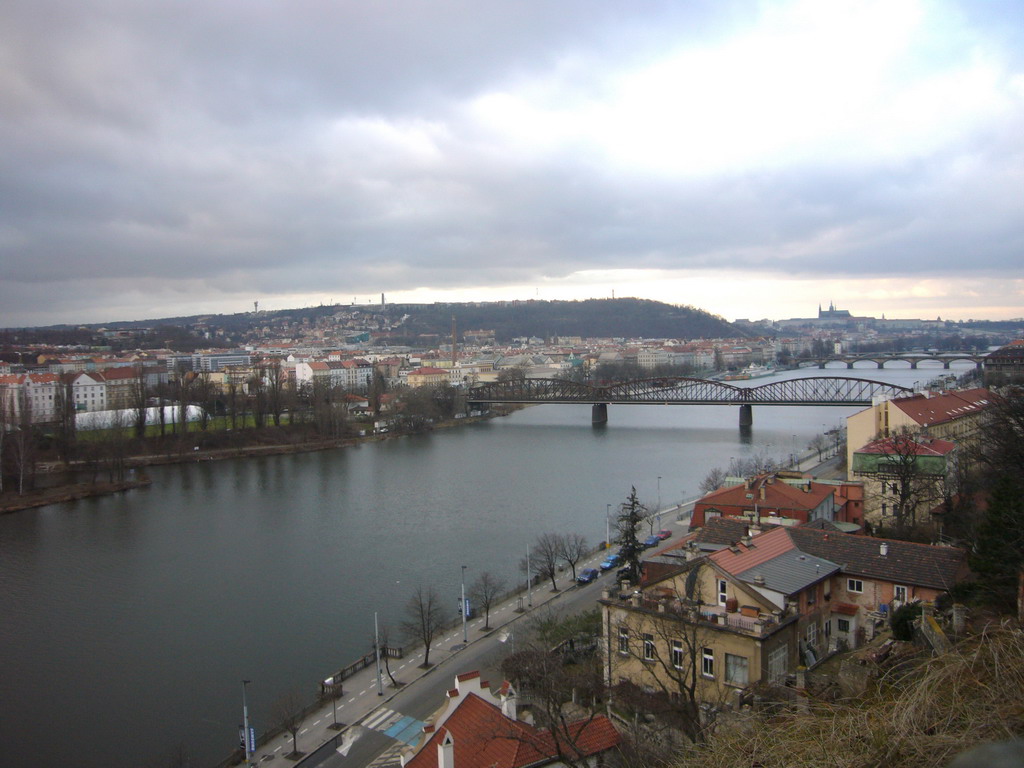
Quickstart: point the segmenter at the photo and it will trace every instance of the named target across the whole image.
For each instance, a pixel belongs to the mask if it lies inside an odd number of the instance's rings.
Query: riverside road
[[[346,726],[338,732],[332,729],[335,715],[330,704],[318,709],[301,725],[297,743],[306,756],[294,764],[303,768],[389,768],[400,765],[400,753],[417,743],[424,723],[438,710],[457,675],[478,670],[494,689],[501,681],[500,663],[514,646],[516,633],[525,634],[531,617],[548,610],[565,617],[595,607],[604,585],[613,583],[614,571],[602,572],[596,581],[586,585],[571,584],[569,570],[561,573],[561,590],[553,594],[545,583],[532,591],[532,608],[526,595],[515,597],[497,606],[490,614],[491,631],[485,631],[483,617],[468,622],[469,644],[463,644],[461,624],[447,631],[431,648],[432,668],[422,669],[423,649],[417,649],[409,656],[392,663],[391,670],[400,687],[394,688],[382,667],[383,695],[379,695],[375,667],[367,667],[344,681],[345,693],[337,703],[337,719]],[[673,535],[658,548],[670,545],[687,533],[693,501],[662,510],[656,515]],[[278,760],[291,766],[292,761],[283,758],[291,749],[291,736],[284,732],[258,748],[253,759],[259,765]],[[819,463],[817,452],[800,457],[800,468],[813,468],[816,478],[839,478],[841,457],[826,458]],[[599,551],[576,568],[596,567],[607,553]]]

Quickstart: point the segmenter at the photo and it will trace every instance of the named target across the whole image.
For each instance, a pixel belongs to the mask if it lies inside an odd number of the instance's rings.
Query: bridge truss
[[[894,397],[912,394],[914,390],[902,386],[857,378],[820,376],[779,381],[744,388],[727,382],[677,377],[636,380],[600,386],[557,379],[527,379],[481,384],[469,390],[466,397],[469,404],[498,403],[521,404],[538,403],[700,405],[752,405],[803,406],[870,405],[876,397]]]

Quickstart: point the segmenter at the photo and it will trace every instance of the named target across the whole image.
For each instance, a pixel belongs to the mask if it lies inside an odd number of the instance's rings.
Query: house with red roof
[[[456,676],[455,687],[447,691],[445,703],[424,727],[420,742],[402,760],[403,768],[520,768],[564,765],[567,758],[577,765],[598,766],[601,762],[601,757],[617,747],[622,738],[605,715],[584,718],[552,730],[539,728],[518,717],[516,692],[508,682],[504,683],[497,693],[492,693],[477,671]]]
[[[984,419],[995,401],[994,395],[985,387],[956,391],[922,392],[906,397],[894,398],[877,403],[847,418],[847,467],[853,467],[854,452],[872,441],[901,433],[910,433],[952,441],[962,445],[972,440],[978,433]]]
[[[865,504],[864,518],[872,523],[885,525],[920,522],[922,515],[938,506],[952,489],[950,483],[956,464],[957,444],[949,440],[901,433],[872,441],[854,451],[850,474],[864,483]]]
[[[704,528],[688,537],[677,549],[660,551],[658,568],[648,568],[638,590],[606,590],[600,602],[605,636],[602,649],[608,685],[627,680],[646,689],[671,690],[674,680],[696,680],[699,700],[720,708],[742,699],[748,687],[760,682],[780,683],[800,665],[812,666],[834,650],[855,647],[872,638],[896,608],[913,601],[931,602],[968,576],[965,553],[960,549],[841,533],[825,520],[803,526],[774,526],[762,531],[735,518],[710,518]]]
[[[707,494],[696,503],[691,518],[691,528],[701,528],[710,517],[741,517],[761,524],[803,524],[818,520],[826,520],[852,532],[858,530],[863,522],[863,486],[857,482],[827,482],[781,473],[766,473],[750,478],[733,478],[722,487]]]

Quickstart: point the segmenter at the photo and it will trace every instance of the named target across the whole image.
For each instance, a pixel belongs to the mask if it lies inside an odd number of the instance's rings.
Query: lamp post
[[[657,513],[656,517],[657,521],[657,526],[660,532],[661,526],[661,517],[662,501],[661,496],[660,485],[662,477],[658,475],[657,480]]]
[[[383,696],[383,690],[381,670],[381,659],[379,633],[378,618],[377,612],[375,610],[374,617],[375,641],[376,680],[377,678],[377,696]]]
[[[530,552],[528,546],[526,556],[526,571],[528,594],[528,607],[532,607],[532,582],[530,562]]]
[[[611,547],[610,518],[610,511],[611,503],[606,504],[606,537],[605,541],[606,545],[606,549],[609,549]]]
[[[461,569],[461,601],[460,608],[462,616],[463,634],[463,642],[468,643],[466,607],[465,584],[465,574],[467,566],[462,564]]]
[[[252,754],[250,751],[250,730],[247,701],[246,686],[251,682],[248,680],[242,680],[243,706],[243,734],[242,738],[244,750],[245,765],[250,767]]]

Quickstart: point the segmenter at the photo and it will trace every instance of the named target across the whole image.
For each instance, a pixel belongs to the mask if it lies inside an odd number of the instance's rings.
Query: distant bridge
[[[805,363],[809,362],[817,364],[818,368],[825,369],[828,362],[844,362],[848,369],[853,369],[856,362],[874,362],[879,370],[886,367],[886,363],[902,361],[910,363],[910,369],[917,369],[920,362],[927,361],[941,362],[944,369],[949,369],[952,362],[973,362],[976,369],[982,369],[987,355],[968,352],[949,352],[947,353],[924,353],[890,354],[871,353],[859,355],[849,354],[841,354],[822,357],[798,358],[800,362]]]
[[[511,404],[555,403],[562,404],[591,404],[593,424],[607,423],[607,405],[613,404],[686,405],[738,405],[740,409],[740,426],[752,425],[752,405],[789,406],[825,406],[870,405],[877,396],[892,397],[913,394],[913,389],[893,384],[856,378],[823,376],[790,379],[749,387],[739,387],[727,382],[681,377],[666,377],[622,382],[605,385],[595,385],[556,379],[526,379],[487,383],[474,387],[468,391],[466,398],[470,405],[506,403]]]

